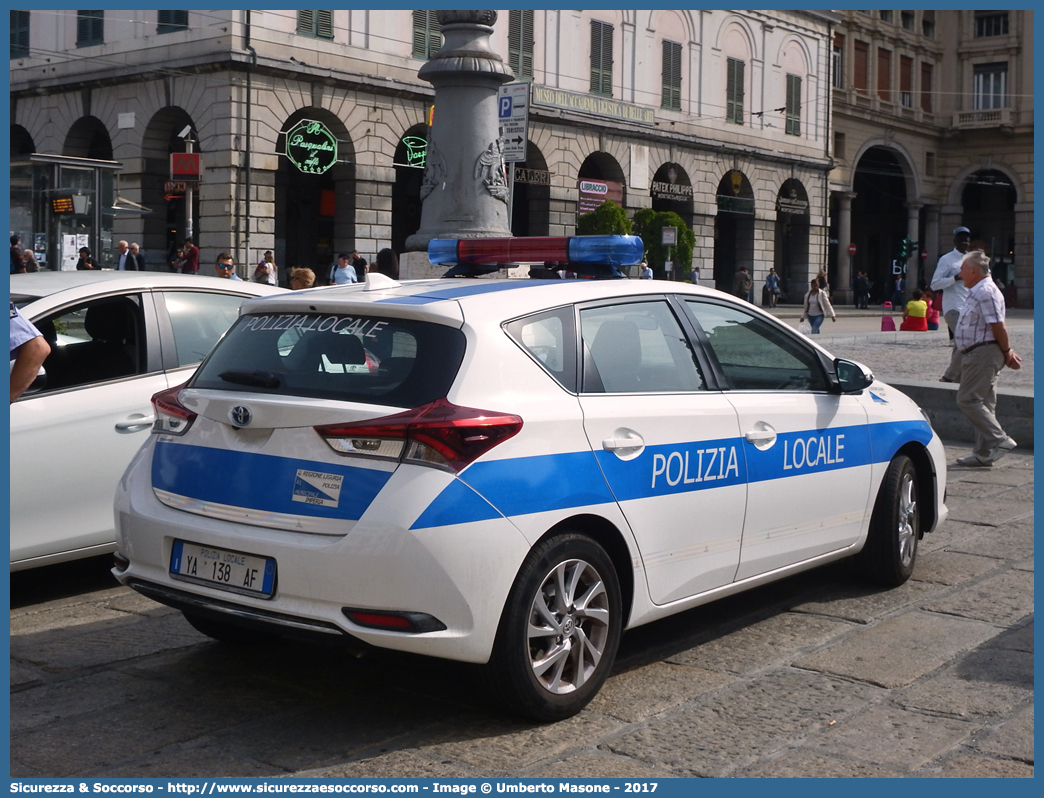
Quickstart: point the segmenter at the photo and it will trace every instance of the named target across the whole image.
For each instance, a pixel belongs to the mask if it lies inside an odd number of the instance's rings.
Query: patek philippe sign
[[[303,120],[286,133],[286,156],[302,172],[312,174],[323,174],[338,161],[338,147],[336,138],[322,122],[310,120]]]
[[[544,86],[532,85],[532,103],[541,105],[557,107],[651,126],[655,124],[655,115],[653,109],[629,104],[608,98],[587,94],[578,94]]]
[[[663,181],[653,181],[651,184],[651,194],[654,198],[672,200],[687,200],[693,198],[693,187],[689,185]]]

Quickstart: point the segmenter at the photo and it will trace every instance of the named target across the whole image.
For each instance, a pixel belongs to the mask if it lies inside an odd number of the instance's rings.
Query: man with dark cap
[[[950,339],[954,339],[954,333],[961,310],[968,295],[968,290],[965,286],[960,275],[962,260],[969,249],[970,241],[970,231],[967,227],[959,226],[953,231],[954,249],[939,258],[930,286],[933,291],[943,292],[941,311],[948,327]],[[961,355],[955,348],[949,364],[940,381],[945,382],[959,382]]]

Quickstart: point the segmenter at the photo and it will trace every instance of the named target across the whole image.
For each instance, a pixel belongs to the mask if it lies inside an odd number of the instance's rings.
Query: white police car
[[[325,634],[384,647],[481,664],[510,706],[540,720],[564,718],[580,710],[597,693],[612,665],[623,630],[852,554],[871,578],[888,586],[902,584],[913,570],[919,538],[944,520],[945,463],[940,442],[916,404],[854,363],[838,360],[761,310],[720,292],[660,281],[448,280],[397,282],[371,273],[366,284],[286,294],[244,303],[241,316],[186,385],[156,394],[154,433],[128,469],[116,494],[118,579],[142,593],[181,609],[195,628],[221,640],[263,630]]]

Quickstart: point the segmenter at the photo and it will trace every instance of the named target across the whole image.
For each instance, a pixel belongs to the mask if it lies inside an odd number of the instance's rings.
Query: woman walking
[[[821,326],[827,314],[831,317],[832,322],[836,322],[836,316],[826,292],[821,289],[818,279],[811,279],[809,291],[804,296],[801,321],[808,320],[811,326],[811,334],[819,334]]]

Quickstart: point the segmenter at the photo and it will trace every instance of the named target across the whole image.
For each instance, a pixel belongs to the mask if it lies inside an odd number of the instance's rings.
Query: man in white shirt
[[[943,295],[941,312],[947,324],[951,341],[954,337],[954,333],[961,309],[968,295],[968,290],[964,285],[960,275],[961,263],[970,246],[970,231],[967,227],[959,226],[953,231],[954,241],[954,249],[939,258],[930,286],[933,291],[941,291]],[[958,382],[960,374],[960,352],[955,348],[949,364],[940,381],[945,382]]]
[[[127,270],[128,267],[127,262],[130,256],[128,242],[124,240],[120,240],[117,245],[118,249],[117,260],[115,268],[118,270]]]

